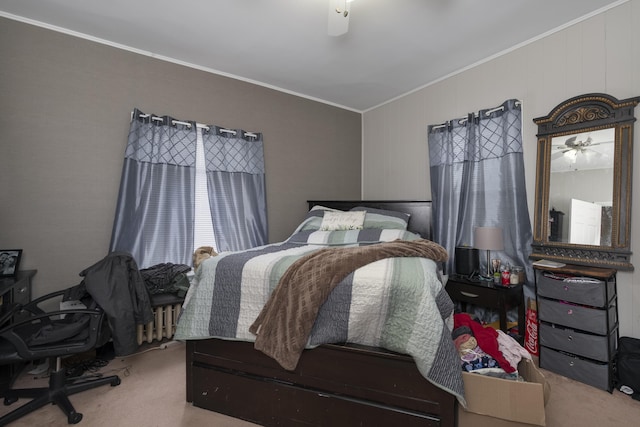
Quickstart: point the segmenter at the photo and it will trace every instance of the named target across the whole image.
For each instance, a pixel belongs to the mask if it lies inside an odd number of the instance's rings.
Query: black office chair
[[[9,405],[21,398],[33,399],[0,418],[1,427],[50,403],[56,404],[67,416],[69,424],[76,424],[82,420],[82,414],[75,411],[69,399],[70,395],[107,384],[118,386],[121,379],[117,376],[90,378],[67,378],[67,374],[62,362],[63,357],[87,352],[105,344],[110,339],[110,332],[102,310],[90,299],[82,300],[88,308],[45,312],[41,307],[59,303],[66,291],[62,290],[39,298],[23,306],[14,308],[11,312],[3,316],[6,322],[11,317],[14,321],[0,330],[0,365],[15,364],[50,359],[50,367],[49,387],[1,390],[0,396],[4,398],[4,404]]]

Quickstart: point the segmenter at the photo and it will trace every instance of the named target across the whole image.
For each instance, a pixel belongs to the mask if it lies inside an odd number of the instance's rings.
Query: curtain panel
[[[168,261],[190,265],[193,240],[194,192],[195,175],[196,123],[177,123],[170,116],[158,117],[146,115],[135,108],[129,132],[113,229],[110,250],[131,253],[140,269]]]
[[[267,243],[266,202],[264,172],[264,159],[261,134],[245,132],[241,130],[231,131],[215,126],[198,125],[195,121],[176,120],[168,116],[158,117],[134,109],[132,117],[111,239],[110,250],[131,253],[140,269],[167,262],[191,265],[194,242],[196,162],[198,134],[202,132],[207,178],[207,191],[218,251],[245,249]]]
[[[207,179],[210,196],[209,200],[212,215],[215,219],[213,225],[218,251],[233,251],[246,249],[266,244],[268,240],[264,154],[262,137],[261,133],[253,133],[240,130],[230,130],[215,126],[203,134]]]
[[[529,284],[533,282],[533,272],[527,260],[531,252],[532,232],[527,203],[524,174],[521,105],[516,99],[506,101],[499,107],[468,114],[466,118],[452,120],[442,125],[432,125],[428,127],[428,140],[432,197],[434,210],[433,216],[434,239],[449,251],[450,257],[446,264],[447,273],[455,273],[455,246],[473,246],[473,227],[499,227],[503,229],[504,251],[492,251],[492,255],[506,263],[525,267]],[[481,268],[486,271],[486,257],[480,256]]]

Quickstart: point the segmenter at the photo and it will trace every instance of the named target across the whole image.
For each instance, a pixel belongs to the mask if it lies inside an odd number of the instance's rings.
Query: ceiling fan
[[[557,146],[556,148],[563,151],[554,154],[554,157],[558,157],[566,153],[569,153],[577,155],[577,153],[584,153],[588,151],[591,152],[596,153],[596,155],[601,155],[598,152],[589,148],[600,144],[602,143],[594,143],[590,135],[585,140],[579,140],[577,139],[579,135],[575,135],[565,140],[564,146]]]
[[[350,3],[354,0],[329,0],[328,23],[328,35],[333,36],[339,36],[345,34],[348,30],[349,21]]]
[[[591,149],[591,147],[614,142],[612,141],[596,142],[594,143],[592,138],[589,134],[586,139],[578,139],[579,135],[575,135],[566,139],[563,144],[555,147],[559,151],[552,153],[551,160],[559,159],[560,157],[564,157],[571,162],[576,162],[578,154],[584,154],[596,158],[602,158],[604,154],[596,150]]]
[[[551,159],[551,172],[565,172],[581,170],[604,169],[609,169],[613,167],[613,160],[615,148],[615,133],[613,128],[605,128],[607,129],[594,130],[577,134],[553,137],[551,141],[552,145]]]
[[[577,140],[577,135],[569,138],[565,141],[565,146],[568,148],[564,151],[573,150],[581,150],[587,147],[592,145],[592,139],[589,135],[586,140]],[[596,143],[595,146],[600,144]],[[561,148],[563,147],[558,147]]]

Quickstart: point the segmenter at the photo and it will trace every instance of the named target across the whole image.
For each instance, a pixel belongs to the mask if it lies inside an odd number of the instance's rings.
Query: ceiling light
[[[354,0],[329,0],[328,21],[328,34],[331,36],[339,36],[344,34],[348,31],[350,7],[350,3]]]

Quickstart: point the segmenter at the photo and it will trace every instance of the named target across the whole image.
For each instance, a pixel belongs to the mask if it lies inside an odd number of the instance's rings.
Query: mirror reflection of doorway
[[[571,199],[569,238],[569,242],[575,244],[596,245],[600,245],[602,217],[602,207],[597,204],[577,199]]]
[[[559,211],[554,208],[553,207],[549,213],[549,220],[550,224],[549,229],[550,230],[548,238],[550,242],[562,242],[563,233],[564,225],[563,227],[564,217],[564,212]]]

